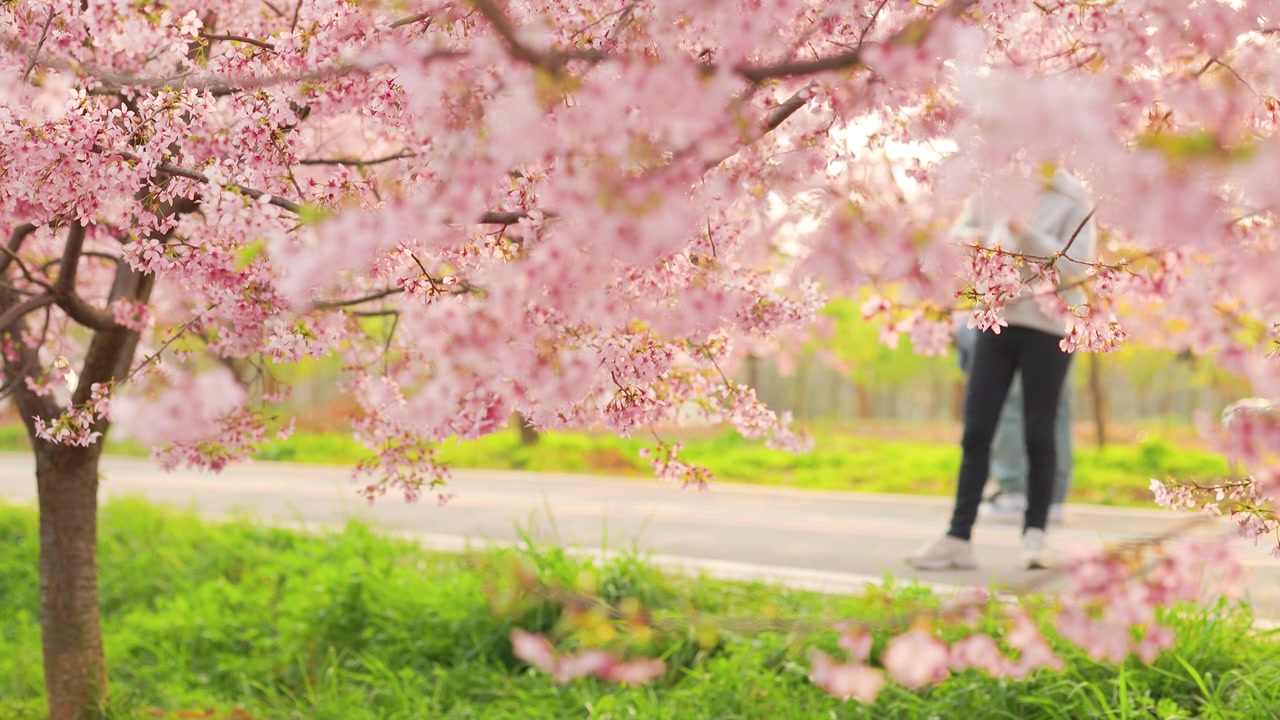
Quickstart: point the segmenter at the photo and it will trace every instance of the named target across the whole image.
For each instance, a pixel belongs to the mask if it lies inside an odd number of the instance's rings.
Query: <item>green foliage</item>
[[[807,681],[806,638],[786,622],[828,623],[835,618],[875,619],[937,602],[923,587],[893,584],[862,597],[829,597],[768,586],[662,576],[633,555],[595,564],[554,549],[530,548],[455,555],[424,552],[408,542],[383,538],[358,523],[332,533],[310,534],[267,528],[243,521],[217,524],[134,500],[116,500],[103,512],[101,578],[105,640],[110,668],[114,718],[339,719],[449,718],[538,719],[565,718],[954,718],[1262,718],[1280,707],[1280,645],[1273,634],[1254,631],[1249,612],[1223,607],[1180,611],[1168,617],[1178,634],[1177,647],[1149,668],[1133,663],[1115,669],[1067,649],[1067,672],[1037,674],[1025,681],[996,680],[969,670],[919,694],[891,688],[871,707],[836,701]],[[543,602],[507,610],[494,600],[511,588],[516,567],[550,585],[593,588],[607,602],[635,596],[660,620],[674,624],[651,645],[672,669],[652,687],[629,688],[588,680],[561,687],[512,658],[507,638],[513,625],[540,632],[557,626],[559,612]],[[41,718],[43,711],[39,656],[36,524],[32,509],[0,506],[0,648],[0,718]],[[834,634],[818,634],[817,645],[834,652]]]
[[[285,440],[271,440],[262,446],[255,457],[260,460],[272,461],[305,462],[325,464],[352,464],[370,456],[370,452],[361,445],[349,434],[329,432],[308,432],[298,431]]]
[[[902,336],[898,347],[892,349],[879,342],[880,327],[863,319],[858,302],[845,298],[835,298],[824,307],[821,313],[832,320],[833,337],[810,343],[808,349],[812,351],[818,348],[826,349],[850,368],[850,377],[855,383],[865,386],[902,385],[924,376],[941,376],[959,378],[961,374],[954,359],[922,356],[915,353],[907,336]]]
[[[20,424],[15,424],[0,425],[0,451],[26,451],[30,449],[30,444],[28,440],[25,428]]]

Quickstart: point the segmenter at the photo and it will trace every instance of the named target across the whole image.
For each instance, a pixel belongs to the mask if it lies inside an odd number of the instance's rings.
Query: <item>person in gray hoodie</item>
[[[1007,303],[1003,315],[1008,327],[983,331],[975,342],[965,402],[961,461],[954,507],[948,532],[919,549],[908,561],[921,570],[971,569],[977,566],[970,538],[988,476],[992,443],[1002,409],[1015,375],[1020,375],[1023,394],[1023,424],[1027,458],[1027,505],[1023,521],[1022,560],[1029,569],[1049,566],[1045,529],[1053,493],[1056,454],[1054,433],[1059,402],[1072,355],[1059,347],[1066,330],[1063,320],[1050,317],[1029,293]],[[1069,305],[1081,304],[1085,297],[1079,285],[1095,255],[1095,234],[1091,204],[1083,186],[1065,170],[1058,169],[1046,180],[1036,198],[1034,219],[1029,225],[1016,218],[995,217],[990,198],[983,193],[969,199],[951,234],[959,240],[979,240],[989,247],[997,243],[1005,250],[1048,259],[1066,251],[1053,262],[1059,274],[1058,295]]]

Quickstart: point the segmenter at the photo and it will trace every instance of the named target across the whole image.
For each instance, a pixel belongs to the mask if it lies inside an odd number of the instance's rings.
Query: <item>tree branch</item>
[[[761,83],[767,80],[801,76],[809,76],[831,71],[851,68],[862,65],[861,51],[862,45],[861,40],[857,46],[845,52],[826,57],[803,61],[790,61],[767,65],[739,65],[734,67],[734,72],[753,83]],[[956,0],[946,6],[945,11],[954,18],[961,15],[977,0]],[[900,40],[916,27],[912,23],[898,33],[890,42]],[[926,29],[926,33],[932,27],[931,23]],[[871,23],[876,19],[873,15]]]
[[[815,74],[823,71],[857,66],[861,64],[860,55],[864,38],[876,20],[885,3],[883,1],[875,10],[861,33],[858,44],[846,52],[818,60],[784,63],[768,66],[744,66],[734,69],[739,74],[757,84],[767,79],[797,75]],[[753,144],[774,130],[808,103],[816,83],[812,81],[792,95],[771,111],[764,126],[758,131],[744,139],[743,147]],[[955,17],[961,14],[977,0],[958,0],[947,7],[947,11]],[[704,172],[715,167],[736,153],[739,148],[718,158],[705,162],[703,168]],[[907,30],[903,30],[895,37],[901,37]]]
[[[30,437],[35,438],[35,418],[50,420],[60,414],[60,409],[51,396],[41,396],[24,382],[39,362],[37,350],[26,343],[26,314],[36,307],[52,305],[53,295],[49,294],[18,303],[14,291],[0,289],[0,308],[5,308],[0,320],[16,351],[3,353],[0,357],[5,378],[4,391],[14,395],[21,416]],[[45,324],[40,343],[41,345],[47,335],[49,315],[46,310]]]
[[[470,0],[470,4],[486,19],[495,32],[499,35],[511,56],[530,65],[546,69],[551,69],[548,55],[537,51],[529,47],[516,37],[516,31],[510,20],[501,9],[496,6],[492,0]]]
[[[72,398],[73,405],[84,405],[91,397],[93,385],[97,383],[110,384],[127,377],[141,335],[136,331],[114,323],[113,318],[110,328],[94,333],[80,372],[80,379]],[[112,291],[113,297],[124,297],[144,305],[148,303],[155,284],[155,274],[144,274],[134,270],[127,264],[121,264],[118,270],[115,286]],[[105,419],[98,422],[106,423]]]
[[[158,92],[184,90],[193,90],[207,92],[216,97],[294,82],[309,82],[329,79],[353,73],[369,73],[388,63],[384,60],[368,61],[358,61],[338,63],[328,67],[304,72],[275,75],[234,78],[230,80],[210,78],[190,80],[191,74],[183,74],[162,78],[141,78],[111,74],[98,75],[102,85],[89,90],[90,95],[121,95],[127,88]],[[447,50],[435,50],[418,58],[419,63],[424,65],[443,60],[458,59],[468,56],[467,51]]]
[[[1067,254],[1070,249],[1084,228],[1094,216],[1098,207],[1096,203],[1074,231],[1060,253],[1064,257],[1071,260]]]
[[[486,19],[503,41],[514,58],[539,68],[556,70],[568,59],[600,60],[606,56],[594,50],[567,52],[555,51],[539,52],[525,45],[517,36],[515,27],[493,0],[470,0],[471,5]],[[824,58],[757,66],[742,65],[733,69],[742,77],[757,84],[769,79],[813,74],[861,65],[860,45],[846,52]],[[779,126],[808,102],[810,85],[790,97],[771,111],[761,131],[746,139],[748,146]],[[245,89],[294,80],[313,79],[353,71],[369,71],[372,67],[349,65],[287,77],[251,78],[224,86]],[[530,210],[484,212],[477,224],[512,225],[529,216]],[[403,151],[394,155],[367,161],[346,158],[301,160],[299,164],[335,164],[361,166],[393,161],[407,156]],[[156,171],[211,185],[209,178],[201,172],[161,162]],[[171,87],[176,78],[158,80],[120,79],[121,85],[159,90]],[[268,203],[297,214],[301,213],[302,205],[271,194]],[[977,0],[956,0],[944,8],[951,16],[959,16]],[[444,50],[430,53],[423,60],[466,57],[467,51]],[[254,200],[269,194],[238,184],[226,185]],[[426,17],[411,16],[392,25],[409,24]],[[114,151],[124,159],[137,159],[137,155],[124,151]],[[180,87],[201,89],[199,84],[185,83]],[[869,20],[868,26],[875,21],[879,13],[879,6]],[[708,169],[722,162],[725,157],[706,164]],[[904,30],[895,37],[900,38],[908,31]],[[203,86],[215,92],[214,86]]]
[[[501,39],[512,57],[531,66],[554,73],[561,71],[568,60],[582,60],[598,62],[606,58],[607,54],[595,49],[550,50],[538,51],[523,43],[517,36],[516,29],[502,10],[491,0],[470,0],[470,4],[487,20]]]
[[[301,165],[340,165],[362,167],[376,165],[417,156],[414,152],[406,149],[391,155],[368,160],[341,157],[333,158],[302,159],[297,162]]]
[[[0,257],[0,275],[3,275],[13,261],[18,259],[18,252],[26,238],[36,230],[36,226],[31,223],[24,223],[15,227],[12,232],[3,257]]]
[[[82,222],[74,222],[69,229],[66,240],[58,278],[52,289],[52,294],[58,305],[74,320],[84,326],[94,330],[105,331],[118,327],[111,313],[104,309],[96,307],[81,297],[75,290],[79,262],[87,229]]]
[[[522,219],[529,217],[531,210],[519,210],[517,211],[488,211],[483,214],[479,220],[479,224],[511,225],[517,223]],[[548,217],[553,216],[553,213],[547,212]]]
[[[53,5],[51,6],[41,31],[37,44],[33,50],[21,77],[23,82],[27,81],[32,71],[36,64],[38,56],[41,51],[46,40],[48,31],[55,13]]]
[[[269,51],[274,51],[275,47],[272,43],[263,41],[248,37],[228,34],[214,34],[201,32],[199,37],[206,40],[213,41],[225,41],[249,44],[256,46]]]
[[[0,246],[0,252],[4,253],[8,261],[16,262],[21,272],[27,281],[44,289],[51,292],[53,291],[53,287],[50,283],[35,276],[30,270],[18,254],[7,246]]]
[[[285,198],[235,183],[230,183],[225,186],[253,199],[269,196],[268,203],[296,214],[301,214],[304,206]],[[530,210],[516,211],[486,211],[475,223],[480,224],[512,225],[529,216]],[[157,171],[168,175],[190,179],[203,184],[214,184],[205,174],[165,162],[156,166]],[[110,152],[126,160],[137,160],[138,156],[128,151],[108,150],[101,146],[95,145],[93,151],[105,153]],[[381,162],[399,158],[388,157],[376,160]],[[548,211],[543,211],[547,217],[553,217],[555,213]]]
[[[374,301],[398,294],[403,293],[403,288],[388,288],[364,296],[350,299],[333,301],[326,301],[314,303],[313,307],[319,309],[334,309],[352,306]]]
[[[761,133],[749,140],[748,145],[778,127],[808,102],[812,83],[790,97],[771,111]]]
[[[72,223],[66,237],[58,278],[54,285],[54,295],[74,292],[78,271],[78,265],[87,231],[87,226],[77,221]]]
[[[860,48],[863,44],[867,35],[875,25],[881,12],[889,0],[882,0],[875,8],[860,33],[855,47]]]
[[[16,305],[11,306],[0,315],[0,334],[7,333],[14,324],[22,320],[29,312],[52,305],[56,302],[56,298],[50,294],[46,293],[28,299]]]
[[[396,20],[390,24],[390,28],[397,28],[413,24],[423,20],[427,21],[425,28],[430,26],[432,19],[427,11],[409,16]]]
[[[268,203],[296,214],[302,213],[302,206],[294,202],[274,194],[269,194],[259,190],[235,183],[230,183],[223,187],[230,188],[254,200],[269,195]],[[188,178],[204,184],[213,185],[214,183],[205,175],[199,172],[167,163],[161,163],[155,168],[160,172],[174,176]],[[131,154],[118,152],[123,157]]]
[[[804,61],[793,61],[761,66],[739,65],[734,67],[734,72],[753,83],[761,83],[767,80],[798,76],[806,76],[836,70],[852,68],[861,65],[861,48],[859,47],[848,51],[827,57]]]
[[[37,353],[28,351],[24,348],[22,352],[26,359],[25,363],[13,372],[5,371],[5,380],[0,389],[0,399],[6,398],[14,393],[16,383],[24,381],[29,374],[36,365],[39,359]],[[36,343],[35,347],[42,347],[47,339],[51,318],[51,311],[46,307],[39,340]]]
[[[235,183],[227,183],[224,187],[232,189],[252,199],[257,200],[264,196],[269,196],[268,203],[299,215],[302,211],[302,205],[282,197]],[[163,161],[156,166],[156,171],[167,175],[189,179],[209,186],[214,184],[208,176],[200,172],[168,163]],[[128,151],[118,150],[111,150],[99,145],[93,145],[93,151],[101,153],[112,153],[125,160],[134,161],[139,159],[137,155]]]
[[[630,2],[621,10],[615,23],[605,34],[606,47],[611,48],[616,46],[617,38],[627,27],[634,16],[635,2]]]

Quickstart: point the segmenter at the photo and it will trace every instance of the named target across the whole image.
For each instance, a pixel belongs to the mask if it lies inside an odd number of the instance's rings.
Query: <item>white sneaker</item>
[[[1048,517],[1048,523],[1051,525],[1062,525],[1065,521],[1064,507],[1062,503],[1058,503],[1050,506]]]
[[[978,520],[999,524],[1016,525],[1022,523],[1026,512],[1027,500],[1025,495],[1019,494],[1000,492],[979,505]]]
[[[908,558],[907,563],[919,570],[975,569],[977,565],[971,542],[944,534],[940,537],[930,541]]]
[[[1046,534],[1043,530],[1034,528],[1025,530],[1021,539],[1021,558],[1027,569],[1048,569],[1051,565],[1051,554],[1047,544]]]
[[[1009,525],[1019,525],[1024,521],[1026,510],[1026,495],[1001,493],[980,504],[977,520],[994,524]],[[1061,525],[1065,520],[1063,504],[1059,503],[1050,506],[1048,521],[1050,525]]]

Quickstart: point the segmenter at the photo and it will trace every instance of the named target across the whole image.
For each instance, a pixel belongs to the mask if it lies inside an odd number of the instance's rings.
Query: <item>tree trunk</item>
[[[864,420],[871,420],[874,416],[874,404],[868,387],[862,382],[855,383],[857,401],[858,415],[859,419]]]
[[[537,429],[530,425],[526,418],[520,412],[514,412],[510,422],[516,425],[522,445],[527,446],[536,445],[540,439],[540,435]]]
[[[1096,444],[1099,449],[1105,447],[1107,435],[1106,408],[1105,394],[1101,374],[1101,366],[1098,353],[1089,353],[1089,384],[1095,424]]]
[[[51,720],[81,720],[100,716],[106,694],[106,676],[99,613],[97,581],[97,507],[99,443],[89,448],[54,446],[37,439],[35,455],[39,505],[41,608],[45,677]]]
[[[794,398],[792,406],[794,417],[802,421],[807,421],[809,417],[809,407],[808,396],[809,390],[808,377],[809,365],[807,357],[801,357],[797,364],[794,381]]]
[[[967,382],[964,380],[957,380],[952,383],[951,392],[951,411],[952,419],[958,422],[963,422],[964,410],[967,388]]]
[[[746,382],[747,386],[757,391],[758,396],[760,392],[760,358],[753,354],[749,354],[744,361],[746,372]]]

